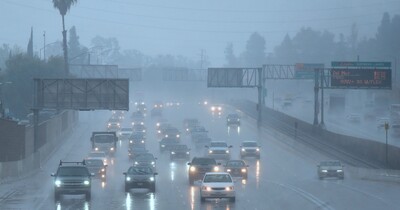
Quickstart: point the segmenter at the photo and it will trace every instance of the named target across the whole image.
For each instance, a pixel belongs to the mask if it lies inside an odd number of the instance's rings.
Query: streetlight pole
[[[44,54],[43,59],[45,62],[46,60],[46,53],[45,49],[46,45],[46,33],[44,30],[43,35],[44,40],[43,49],[43,56]]]
[[[388,132],[389,126],[388,122],[385,122],[384,126],[385,128],[386,139],[385,150],[385,163],[388,168]]]

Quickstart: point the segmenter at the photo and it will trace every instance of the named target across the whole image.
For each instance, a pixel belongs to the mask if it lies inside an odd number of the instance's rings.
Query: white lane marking
[[[334,208],[332,207],[327,203],[323,201],[311,194],[299,188],[292,185],[279,183],[278,182],[268,181],[267,182],[278,185],[282,187],[293,191],[297,193],[301,196],[305,198],[318,206],[319,208],[324,209],[330,210],[334,210]]]

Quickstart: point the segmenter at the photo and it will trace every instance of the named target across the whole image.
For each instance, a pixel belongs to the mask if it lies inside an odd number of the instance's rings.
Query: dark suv
[[[217,163],[215,159],[214,158],[202,157],[194,157],[191,162],[192,163],[188,163],[189,167],[189,184],[193,184],[195,180],[198,180],[203,179],[204,174],[208,172],[217,172],[220,170],[219,167],[220,163]]]
[[[128,170],[128,171],[123,173],[125,176],[125,192],[129,192],[131,188],[148,188],[151,192],[155,192],[156,187],[155,184],[155,175],[157,175],[158,174],[154,172],[152,167],[150,166],[131,166]]]
[[[58,168],[56,173],[52,173],[51,176],[54,177],[54,195],[55,201],[60,201],[60,194],[84,194],[87,201],[91,199],[91,182],[92,182],[91,178],[95,174],[91,174],[85,164],[85,161],[79,162],[66,162],[60,161]]]

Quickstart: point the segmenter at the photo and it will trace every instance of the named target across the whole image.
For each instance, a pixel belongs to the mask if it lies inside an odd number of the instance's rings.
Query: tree
[[[85,47],[80,45],[79,40],[79,36],[77,35],[75,26],[73,26],[69,31],[69,39],[68,44],[69,50],[68,52],[69,62],[72,63],[78,64],[82,64],[86,61],[88,49]]]
[[[347,41],[349,45],[351,52],[351,56],[355,56],[356,51],[358,42],[358,28],[356,24],[354,24],[356,23],[352,24],[350,35],[348,38],[348,41]]]
[[[275,48],[275,52],[276,58],[278,63],[293,63],[297,62],[296,59],[296,51],[294,47],[291,39],[289,35],[287,33],[284,39],[280,45]]]
[[[227,48],[226,46],[224,53],[225,51],[225,58],[227,62],[227,66],[232,67],[236,67],[238,63],[237,59],[234,53],[233,43],[228,43]]]
[[[65,23],[64,18],[67,12],[70,10],[71,6],[77,3],[77,0],[52,0],[54,8],[58,9],[62,18],[62,25],[63,29],[62,33],[63,37],[63,41],[64,61],[64,68],[66,76],[69,74],[68,57],[67,37],[66,36],[67,31],[65,29]]]
[[[265,45],[266,43],[264,38],[256,32],[254,32],[250,37],[246,45],[246,49],[243,56],[244,56],[245,65],[246,65],[254,67],[258,67],[264,64],[266,58],[265,53]]]
[[[33,57],[33,28],[31,28],[31,32],[29,41],[27,49],[27,54],[32,57]]]
[[[119,43],[117,39],[113,37],[109,38],[105,38],[100,36],[95,36],[91,41],[92,46],[94,46],[91,51],[96,54],[98,62],[98,63],[103,64],[114,64],[119,60],[121,59],[122,55],[120,52],[120,48]]]

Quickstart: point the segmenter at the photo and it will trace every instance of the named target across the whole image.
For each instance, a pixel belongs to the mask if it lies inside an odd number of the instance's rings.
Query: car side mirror
[[[232,148],[234,146],[230,145],[229,148]]]
[[[51,173],[51,176],[54,177],[55,175],[55,173]]]
[[[154,175],[158,175],[157,171],[155,174],[154,172]]]
[[[246,167],[251,167],[248,165],[246,165]]]
[[[191,163],[187,163],[187,165],[191,165]]]
[[[90,173],[90,176],[94,177],[96,175],[94,173]]]
[[[221,163],[217,163],[217,165],[221,165]]]
[[[156,156],[155,159],[156,160],[157,160]]]
[[[209,148],[210,147],[206,145],[205,148]]]
[[[107,163],[106,165],[105,163],[104,167],[108,167]]]
[[[124,171],[123,175],[127,175],[126,171],[125,173]]]

